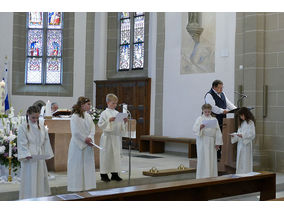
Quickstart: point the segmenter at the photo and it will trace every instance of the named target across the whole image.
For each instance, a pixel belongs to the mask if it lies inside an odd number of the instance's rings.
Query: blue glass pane
[[[47,56],[61,56],[62,44],[62,31],[60,30],[48,30],[47,33]]]
[[[122,20],[121,21],[121,35],[120,44],[129,44],[130,42],[130,19],[124,19]]]
[[[130,67],[130,45],[122,45],[124,46],[120,46],[120,60],[119,69],[129,69]]]
[[[140,42],[144,42],[144,18],[146,17],[142,16],[141,16],[134,18],[134,43]]]
[[[48,12],[48,28],[51,29],[58,29],[62,28],[62,13],[60,12]]]
[[[26,78],[26,82],[32,84],[36,84],[41,83],[42,77],[42,59],[40,58],[32,58],[28,57],[27,60],[27,67]]]
[[[121,19],[125,18],[129,18],[129,12],[121,12],[120,15]]]
[[[29,16],[28,27],[31,28],[42,28],[43,26],[43,12],[29,12]]]
[[[134,70],[136,68],[143,68],[144,64],[144,43],[137,43],[139,44],[134,44],[134,48],[133,61],[133,66]]]
[[[46,75],[46,83],[49,84],[60,84],[61,82],[61,65],[62,61],[61,58],[48,58],[47,61],[47,65],[46,63],[47,68]]]
[[[43,31],[41,30],[29,30],[28,33],[28,56],[42,56],[42,47],[43,35]]]

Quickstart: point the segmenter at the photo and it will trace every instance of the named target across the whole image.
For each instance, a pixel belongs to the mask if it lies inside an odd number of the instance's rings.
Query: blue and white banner
[[[8,95],[8,67],[6,62],[5,64],[5,71],[3,81],[4,79],[5,85],[5,112],[10,109]]]

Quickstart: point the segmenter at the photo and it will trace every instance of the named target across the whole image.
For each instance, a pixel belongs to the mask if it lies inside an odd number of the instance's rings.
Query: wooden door
[[[112,80],[98,81],[94,81],[96,85],[96,107],[100,109],[104,109],[107,107],[106,100],[106,95],[109,93],[113,93],[117,95],[119,100],[118,103],[117,110],[121,112],[123,108],[118,105],[124,103],[128,105],[128,109],[131,113],[133,119],[136,119],[137,123],[136,128],[136,138],[139,138],[140,135],[149,134],[150,130],[150,105],[151,85],[151,81],[150,77],[145,79],[131,80]],[[132,142],[132,148],[138,150],[138,143],[135,139]],[[123,146],[124,148],[128,147],[127,141],[123,141]]]

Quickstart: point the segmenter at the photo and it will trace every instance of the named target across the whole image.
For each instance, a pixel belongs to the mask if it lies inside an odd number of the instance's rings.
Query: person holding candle
[[[77,103],[73,107],[71,119],[70,124],[72,137],[69,146],[68,154],[67,173],[67,183],[68,181],[67,190],[70,191],[82,191],[91,189],[96,188],[96,178],[95,165],[93,145],[94,142],[95,126],[92,119],[90,114],[87,112],[90,110],[91,104],[90,99],[83,97],[79,97]]]
[[[43,122],[39,122],[40,111],[37,106],[30,106],[27,111],[26,116],[26,122],[24,122],[19,126],[18,133],[18,159],[21,163],[21,184],[19,194],[19,199],[24,199],[36,197],[46,196],[50,194],[50,190],[48,182],[48,173],[45,160],[50,159],[54,156],[50,143],[48,133],[48,129],[44,126]]]
[[[105,182],[109,182],[110,180],[107,173],[112,173],[111,180],[122,181],[118,174],[120,171],[120,156],[122,136],[126,132],[126,127],[125,123],[127,122],[127,118],[124,119],[124,122],[115,122],[115,117],[119,112],[115,110],[118,100],[117,96],[113,94],[109,94],[106,96],[106,100],[108,108],[101,113],[99,120],[98,125],[103,131],[101,138],[100,143],[103,148],[100,152],[100,170],[101,180]]]

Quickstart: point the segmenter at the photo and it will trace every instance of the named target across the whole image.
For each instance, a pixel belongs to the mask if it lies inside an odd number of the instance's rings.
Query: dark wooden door
[[[150,130],[150,114],[151,78],[146,79],[132,80],[114,80],[94,81],[96,85],[96,107],[99,109],[104,109],[107,107],[106,100],[106,95],[109,93],[113,93],[118,96],[119,101],[118,102],[117,110],[121,112],[123,108],[118,104],[126,103],[128,106],[128,110],[132,113],[132,118],[136,119],[137,123],[136,130],[136,138],[140,138],[140,135],[149,134]],[[132,148],[138,150],[138,143],[135,139],[132,142]],[[123,141],[123,147],[126,148],[128,147],[127,141]]]

